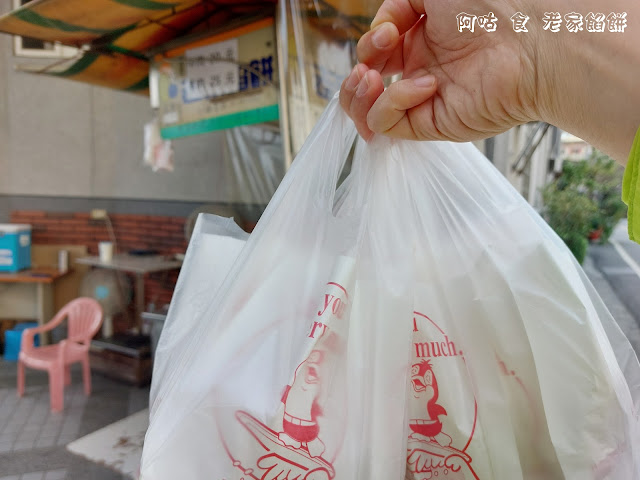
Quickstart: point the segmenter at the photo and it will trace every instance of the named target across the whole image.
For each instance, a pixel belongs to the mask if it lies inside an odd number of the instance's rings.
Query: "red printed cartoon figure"
[[[471,464],[472,459],[467,450],[473,438],[476,422],[475,398],[467,383],[466,370],[464,358],[455,341],[432,320],[424,314],[414,311],[413,346],[414,360],[410,370],[409,433],[407,444],[407,459],[406,480],[479,480]]]
[[[227,450],[233,461],[234,465],[243,470],[245,476],[258,480],[332,480],[335,475],[332,464],[322,457],[326,447],[319,437],[321,429],[317,418],[322,415],[321,396],[324,392],[332,365],[332,355],[335,355],[338,344],[337,335],[330,333],[325,333],[319,337],[311,352],[296,369],[291,384],[287,386],[281,400],[284,405],[281,431],[273,430],[246,412],[238,411],[235,416],[257,442],[260,453],[253,457],[246,457],[246,448],[237,448],[238,453],[243,454],[243,458],[235,456],[231,450]]]
[[[421,419],[412,419],[409,426],[413,433],[410,437],[420,440],[434,441],[440,445],[446,447],[451,445],[451,437],[442,432],[443,426],[438,417],[441,415],[447,415],[446,409],[437,403],[439,395],[438,385],[431,362],[427,360],[423,360],[413,365],[411,371],[411,384],[414,398],[424,401],[426,409],[426,417]]]
[[[333,480],[336,474],[332,463],[336,456],[343,424],[339,421],[344,412],[336,411],[336,404],[340,404],[340,388],[335,387],[345,381],[336,365],[344,357],[347,326],[343,317],[348,301],[347,291],[340,283],[328,282],[318,311],[310,323],[308,353],[294,371],[281,397],[282,405],[272,417],[261,420],[246,411],[236,411],[235,418],[244,428],[237,431],[232,435],[226,435],[221,431],[226,450],[234,466],[241,470],[244,478],[255,480]],[[335,277],[352,282],[353,259],[345,257],[337,264]],[[324,415],[322,406],[332,414]],[[327,441],[328,449],[320,436]]]
[[[325,354],[322,350],[314,349],[307,358],[296,369],[292,385],[287,387],[282,400],[285,405],[283,420],[283,432],[279,433],[278,437],[283,444],[296,448],[306,447],[311,457],[320,457],[326,448],[323,443],[318,437],[320,430],[316,419],[322,412],[318,402],[321,391],[321,372]]]

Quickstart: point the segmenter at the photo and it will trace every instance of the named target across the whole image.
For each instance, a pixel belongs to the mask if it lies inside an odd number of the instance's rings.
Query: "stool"
[[[7,330],[5,333],[5,338],[4,361],[17,361],[21,346],[21,340],[24,329],[38,327],[37,323],[24,322],[17,325],[11,330]],[[34,342],[35,346],[39,346],[39,335],[37,334],[34,338]]]

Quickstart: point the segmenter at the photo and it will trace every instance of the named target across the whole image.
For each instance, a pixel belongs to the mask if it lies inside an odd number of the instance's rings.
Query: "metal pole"
[[[285,171],[289,169],[293,160],[292,155],[291,136],[289,118],[289,103],[287,90],[288,84],[288,62],[289,58],[288,45],[288,28],[286,10],[287,6],[286,4],[287,0],[279,0],[275,18],[276,26],[276,53],[278,65],[279,87],[279,109],[280,131],[284,151]]]

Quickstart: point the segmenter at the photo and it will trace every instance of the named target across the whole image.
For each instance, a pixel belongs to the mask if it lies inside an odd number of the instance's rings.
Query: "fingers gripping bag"
[[[380,136],[365,144],[335,98],[328,106],[221,285],[202,293],[198,309],[187,310],[189,334],[179,333],[179,344],[163,338],[169,358],[153,382],[154,401],[141,466],[141,480],[205,479],[210,480],[576,480],[640,480],[639,440],[640,366],[632,348],[563,242],[472,144],[400,141]],[[350,174],[336,192],[336,182],[356,140]],[[182,319],[172,322],[177,332]]]

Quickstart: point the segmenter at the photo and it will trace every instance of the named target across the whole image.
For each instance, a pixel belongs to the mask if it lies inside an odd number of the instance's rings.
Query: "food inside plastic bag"
[[[336,182],[356,135],[353,125],[334,100],[318,123],[223,282],[197,296],[201,307],[172,320],[181,341],[162,353],[172,359],[154,378],[150,426],[146,437],[141,470],[142,480],[195,479],[228,480],[414,480],[437,479],[462,480],[640,480],[638,400],[640,369],[636,355],[564,244],[515,190],[471,144],[400,141],[377,136],[368,144],[358,138],[351,173],[336,193]],[[181,302],[179,288],[173,302]]]

